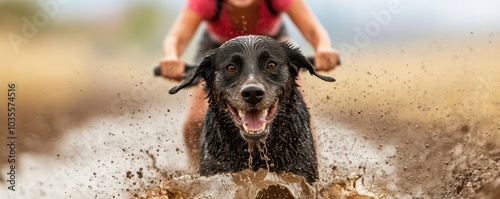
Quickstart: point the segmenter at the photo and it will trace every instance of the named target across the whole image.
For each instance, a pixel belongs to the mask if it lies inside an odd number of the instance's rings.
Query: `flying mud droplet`
[[[142,177],[143,179],[143,174],[142,170],[138,171],[135,173],[139,176],[137,177],[141,179]],[[142,168],[141,167],[141,169],[142,169]]]
[[[127,171],[126,173],[126,177],[129,179],[131,179],[134,175],[134,173],[133,175],[131,171]]]

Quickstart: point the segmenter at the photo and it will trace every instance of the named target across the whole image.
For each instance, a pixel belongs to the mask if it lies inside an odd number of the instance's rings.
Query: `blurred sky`
[[[399,2],[402,9],[401,13],[393,16],[391,26],[402,26],[408,33],[420,28],[440,30],[458,29],[471,27],[476,28],[494,28],[498,29],[500,25],[500,1],[494,0],[481,0],[477,1],[465,0],[442,0],[438,1],[426,0],[401,0],[393,2]],[[92,21],[96,19],[104,19],[117,17],[131,7],[141,4],[152,4],[164,9],[167,12],[178,12],[180,7],[184,4],[185,0],[144,0],[138,1],[108,0],[104,1],[100,0],[73,0],[61,9],[59,20],[84,20]],[[359,25],[372,19],[371,11],[379,11],[387,8],[389,3],[394,0],[374,0],[370,1],[362,0],[351,0],[347,1],[333,0],[307,0],[308,4],[322,22],[327,26],[332,23],[348,23],[352,25]]]
[[[363,30],[368,23],[375,20],[373,14],[387,9],[390,2],[399,2],[402,11],[398,14],[391,15],[390,23],[381,29],[380,33],[369,39],[373,42],[417,40],[431,37],[436,38],[443,38],[468,36],[473,32],[477,35],[500,34],[500,0],[481,0],[477,1],[465,0],[442,0],[438,1],[424,0],[401,0],[397,1],[389,0],[351,0],[347,1],[333,0],[306,0],[309,5],[330,34],[334,44],[343,42],[352,43],[357,33],[356,28]],[[55,20],[61,22],[97,22],[101,23],[121,19],[126,11],[139,5],[153,6],[165,12],[165,27],[160,27],[161,31],[166,32],[185,1],[181,0],[144,0],[138,1],[108,0],[104,1],[98,0],[73,0],[61,9],[60,16]],[[299,43],[305,42],[296,29],[291,27],[292,34]],[[291,23],[287,18],[286,22]]]
[[[373,13],[387,12],[390,2],[397,2],[402,12],[395,14],[391,14],[389,23],[381,28],[379,32],[369,38],[369,44],[393,44],[411,41],[418,42],[423,40],[434,41],[447,39],[453,41],[470,40],[473,33],[474,39],[487,39],[493,34],[500,35],[500,1],[496,0],[442,0],[438,1],[424,0],[350,0],[346,1],[336,0],[305,0],[329,33],[335,47],[339,48],[339,44],[345,43],[353,45],[361,30],[366,32],[367,25],[374,22],[380,25]],[[156,44],[161,42],[171,26],[176,16],[186,0],[142,0],[138,1],[128,0],[69,0],[67,4],[61,5],[57,15],[50,20],[56,24],[72,25],[81,29],[86,29],[100,34],[107,31],[113,37],[127,36],[132,37],[144,44],[151,43],[142,47],[158,51],[161,46]],[[299,45],[307,46],[304,39],[286,16],[285,21],[289,26],[292,37]],[[306,51],[311,48],[305,47]],[[47,0],[53,2],[57,0]],[[38,1],[28,1],[34,3]]]

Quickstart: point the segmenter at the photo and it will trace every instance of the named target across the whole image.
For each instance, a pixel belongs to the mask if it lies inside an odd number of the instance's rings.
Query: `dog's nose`
[[[241,94],[244,100],[249,103],[253,105],[257,104],[258,103],[263,99],[265,92],[263,88],[262,87],[254,86],[247,86],[241,90]]]

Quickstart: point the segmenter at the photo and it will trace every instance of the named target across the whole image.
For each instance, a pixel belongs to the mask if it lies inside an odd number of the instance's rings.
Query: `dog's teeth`
[[[238,114],[240,118],[242,118],[244,114],[242,111],[238,110]]]
[[[261,112],[263,112],[263,116],[266,117],[267,117],[268,113],[268,109],[266,109]]]
[[[242,125],[245,131],[245,132],[249,132],[248,128],[246,124],[244,124]]]
[[[265,130],[267,125],[265,124],[263,124],[261,128],[261,131],[259,132],[263,132]]]
[[[248,134],[253,135],[257,135],[262,134],[265,132],[263,131],[247,131]]]

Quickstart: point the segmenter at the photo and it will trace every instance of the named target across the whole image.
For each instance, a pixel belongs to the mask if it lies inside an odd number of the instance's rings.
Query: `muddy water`
[[[11,67],[0,67],[2,79],[14,79],[19,85],[19,102],[18,192],[9,192],[2,188],[0,194],[12,198],[129,198],[135,196],[156,196],[213,198],[247,196],[257,198],[289,197],[352,198],[380,197],[393,198],[498,198],[499,183],[500,135],[500,73],[499,40],[494,36],[488,40],[459,44],[455,41],[422,42],[397,46],[374,46],[363,50],[363,54],[352,55],[341,68],[332,73],[339,81],[332,86],[312,78],[307,78],[315,124],[321,180],[312,186],[289,174],[279,175],[263,171],[205,177],[196,176],[194,168],[190,168],[185,155],[180,129],[185,114],[187,91],[171,97],[166,91],[175,83],[152,78],[149,68],[151,57],[133,59],[138,56],[121,56],[117,58],[99,55],[83,43],[73,46],[54,46],[60,38],[41,40],[20,55],[8,55],[4,63]],[[7,173],[7,165],[2,158],[0,162],[1,173]],[[6,187],[3,174],[0,187]],[[122,52],[127,55],[137,55],[137,52]],[[2,47],[0,52],[9,53]],[[38,63],[47,63],[42,68]],[[3,149],[0,156],[6,157]]]
[[[327,183],[329,184],[319,183],[312,185],[305,182],[303,178],[292,174],[280,174],[270,173],[263,169],[255,171],[247,170],[236,173],[219,175],[208,177],[199,177],[185,176],[164,181],[161,186],[147,191],[142,197],[149,198],[255,198],[259,199],[270,198],[337,198],[341,197],[346,198],[360,199],[365,198],[381,198],[385,196],[385,191],[377,191],[365,186],[362,181],[361,176],[350,179],[340,179]]]

